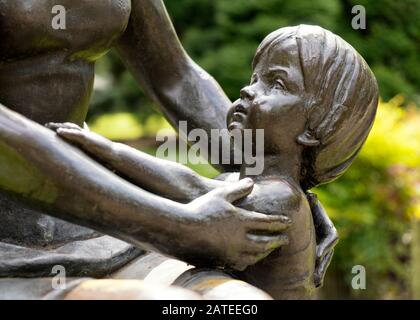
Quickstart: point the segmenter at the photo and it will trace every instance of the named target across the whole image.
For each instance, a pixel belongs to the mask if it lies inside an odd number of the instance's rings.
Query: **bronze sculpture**
[[[0,262],[1,276],[46,276],[50,271],[49,266],[55,263],[67,263],[74,275],[82,275],[80,266],[63,259],[64,254],[80,259],[79,248],[107,248],[114,246],[116,255],[102,257],[86,257],[87,275],[100,276],[116,269],[142,253],[132,247],[120,242],[48,217],[19,205],[24,201],[46,213],[93,228],[148,249],[155,250],[201,266],[229,266],[241,270],[266,256],[276,248],[287,243],[282,233],[289,225],[289,219],[283,216],[267,216],[233,207],[230,203],[247,195],[252,191],[252,182],[245,180],[232,186],[226,183],[203,181],[195,176],[189,190],[189,205],[159,198],[134,186],[108,171],[40,126],[2,107],[0,111],[1,162],[2,220],[1,235],[3,254],[12,252],[13,261]],[[230,103],[216,83],[188,58],[180,45],[161,1],[123,1],[100,2],[68,1],[63,4],[74,9],[67,31],[50,29],[48,2],[34,2],[29,10],[21,1],[5,1],[0,4],[2,16],[0,54],[0,103],[39,123],[71,121],[79,125],[83,123],[92,87],[94,62],[115,43],[122,57],[141,85],[161,106],[168,119],[175,125],[181,120],[188,120],[189,128],[224,128]],[[322,277],[330,258],[335,239],[334,229],[313,200],[312,204],[319,242],[317,283],[321,283]],[[109,10],[114,13],[104,26],[99,20],[93,28],[87,28],[92,15],[100,16]],[[21,264],[24,254],[28,254],[41,264]],[[215,236],[221,231],[229,238],[228,244]],[[301,138],[311,142],[311,136],[307,133]],[[185,239],[184,233],[189,233],[193,239]],[[361,143],[364,139],[360,135],[356,140]],[[221,189],[203,194],[216,187]],[[315,180],[304,187],[308,189]],[[78,30],[90,30],[81,34]],[[23,237],[22,228],[27,228]],[[201,250],[204,243],[207,251]],[[22,26],[16,31],[16,25]]]
[[[315,230],[312,220],[311,207],[317,210],[313,194],[306,194],[307,190],[316,185],[329,182],[344,173],[358,153],[372,126],[378,101],[378,91],[375,78],[365,62],[350,45],[337,36],[319,27],[303,25],[279,29],[268,36],[259,47],[253,63],[254,71],[250,85],[241,90],[241,98],[232,105],[227,121],[229,130],[265,129],[263,162],[265,171],[260,175],[252,177],[255,183],[253,191],[237,204],[244,208],[270,214],[285,214],[294,224],[287,232],[288,239],[287,245],[273,252],[260,262],[250,266],[242,272],[235,272],[236,276],[264,290],[277,299],[311,298],[316,284],[321,281],[322,275],[315,273]],[[72,124],[52,124],[47,125],[62,137],[78,146],[94,158],[135,182],[141,187],[177,200],[190,201],[193,191],[179,187],[177,182],[166,181],[165,185],[156,184],[143,174],[152,170],[156,164],[149,156],[123,145],[113,143],[106,139]],[[186,177],[195,175],[181,166],[158,160],[160,169],[156,173],[156,180],[163,180],[169,174]],[[223,179],[233,181],[246,176],[246,162],[241,167],[240,174],[225,175]],[[265,241],[272,237],[283,243],[285,236],[273,236],[267,235]],[[270,246],[261,240],[261,245]],[[324,270],[325,264],[319,270]]]

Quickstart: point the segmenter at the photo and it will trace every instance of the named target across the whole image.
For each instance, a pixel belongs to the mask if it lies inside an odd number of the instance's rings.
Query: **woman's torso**
[[[131,8],[131,0],[111,0],[107,1],[87,0],[64,0],[60,1],[40,0],[2,0],[0,6],[0,103],[40,123],[70,121],[81,124],[85,118],[93,86],[94,74],[94,61],[109,50],[115,41],[124,32],[129,19]],[[59,4],[65,8],[65,29],[54,30],[53,20],[59,13],[52,13],[55,4]]]
[[[80,124],[84,122],[93,88],[94,74],[94,62],[111,48],[113,44],[123,33],[128,23],[131,10],[131,0],[0,0],[0,103],[39,123],[71,121]],[[48,267],[48,261],[60,262],[62,256],[76,270],[82,263],[72,265],[73,261],[86,261],[91,259],[95,270],[98,260],[93,253],[102,250],[104,240],[88,240],[99,236],[90,230],[73,225],[24,207],[19,203],[0,194],[0,258],[3,246],[6,253],[16,259],[14,266],[4,265],[0,259],[0,269],[15,268],[15,276],[45,274],[44,265]],[[54,5],[62,5],[65,10],[65,29],[54,30],[53,19],[59,12],[53,10]],[[68,249],[60,246],[77,240],[77,244]],[[88,247],[93,257],[79,256],[78,252],[85,253]],[[116,261],[115,255],[121,248],[121,244],[116,243],[117,250],[109,256]],[[104,255],[103,263],[112,269],[112,263],[105,262],[108,258]],[[18,246],[11,250],[9,245]],[[56,250],[53,257],[50,250]],[[8,263],[12,261],[9,256]]]

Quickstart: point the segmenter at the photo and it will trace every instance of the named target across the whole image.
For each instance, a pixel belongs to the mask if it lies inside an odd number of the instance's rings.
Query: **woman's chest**
[[[0,0],[0,59],[10,59],[19,58],[38,53],[63,49],[73,53],[80,53],[88,58],[100,54],[111,46],[113,41],[121,35],[127,26],[131,10],[131,0],[5,0]]]

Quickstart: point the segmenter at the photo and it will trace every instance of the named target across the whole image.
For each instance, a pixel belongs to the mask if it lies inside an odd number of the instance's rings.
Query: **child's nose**
[[[241,88],[240,95],[242,99],[244,99],[253,100],[255,97],[255,91],[250,87],[252,86],[247,86],[242,89]]]

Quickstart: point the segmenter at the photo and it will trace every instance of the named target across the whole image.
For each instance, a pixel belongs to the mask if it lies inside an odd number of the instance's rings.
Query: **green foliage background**
[[[411,106],[408,110],[402,108],[403,100],[402,96],[397,96],[388,102],[380,102],[376,120],[368,139],[358,157],[347,172],[336,181],[313,190],[318,195],[337,228],[340,236],[340,241],[336,248],[335,255],[326,279],[326,289],[324,293],[327,297],[392,298],[410,298],[411,271],[419,273],[420,269],[412,270],[410,250],[413,235],[410,225],[411,221],[420,215],[419,193],[420,189],[420,111]],[[351,290],[352,267],[356,265],[362,265],[366,268],[367,278],[367,290]]]
[[[257,46],[266,35],[280,27],[304,23],[309,24],[317,24],[334,32],[353,45],[358,52],[365,58],[377,77],[382,98],[387,100],[398,94],[403,94],[406,98],[406,102],[413,102],[420,106],[420,60],[418,56],[420,45],[420,1],[414,0],[294,0],[166,0],[165,3],[181,41],[191,57],[216,78],[231,99],[236,99],[242,86],[249,81],[251,70],[250,65]],[[89,116],[94,117],[104,112],[120,110],[135,110],[144,119],[151,114],[150,104],[114,53],[101,60],[98,70],[99,74],[109,72],[113,74],[113,90],[107,90],[96,96]],[[353,6],[358,4],[365,6],[367,26],[366,30],[355,30],[350,26],[354,15],[351,11]]]
[[[374,128],[360,155],[345,175],[336,181],[315,190],[337,227],[340,235],[340,240],[321,295],[326,298],[410,298],[410,247],[412,235],[409,221],[415,216],[420,217],[419,209],[420,123],[419,109],[414,106],[420,106],[420,62],[419,58],[420,34],[420,1],[416,0],[317,0],[167,0],[165,3],[184,47],[194,60],[215,77],[232,100],[237,99],[240,88],[250,80],[252,57],[260,41],[270,32],[280,27],[304,23],[320,25],[338,34],[355,47],[367,61],[377,77],[382,98]],[[129,141],[141,137],[153,137],[158,129],[170,127],[154,109],[153,103],[145,97],[116,54],[112,52],[99,61],[97,69],[98,80],[89,119],[94,130],[114,139]],[[363,265],[367,272],[367,290],[351,290],[352,269],[353,265]],[[351,28],[352,13],[351,9],[356,3],[366,7],[367,30],[355,30]],[[212,176],[217,173],[208,166],[193,167],[203,175]],[[154,148],[139,147],[152,153]]]

